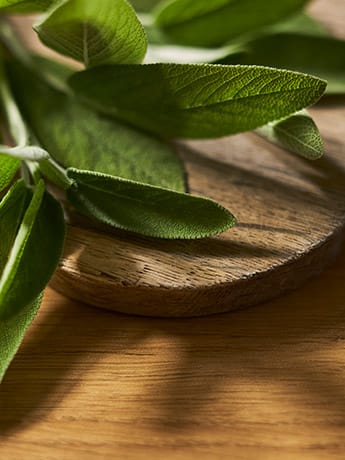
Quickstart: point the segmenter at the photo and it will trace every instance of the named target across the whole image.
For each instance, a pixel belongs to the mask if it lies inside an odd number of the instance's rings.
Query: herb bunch
[[[345,42],[329,36],[322,26],[302,12],[307,0],[167,0],[134,0],[130,3],[126,0],[0,0],[0,111],[3,130],[0,148],[0,230],[2,239],[0,249],[0,382],[40,304],[43,291],[58,265],[63,249],[65,234],[65,220],[61,204],[46,187],[50,182],[64,191],[68,203],[81,214],[115,228],[157,238],[193,239],[212,236],[231,228],[237,222],[231,212],[214,201],[187,193],[183,166],[174,151],[172,139],[215,138],[254,129],[270,141],[308,159],[317,159],[323,154],[323,143],[317,127],[305,109],[316,102],[325,92],[336,94],[345,91]],[[23,46],[8,21],[8,14],[42,12],[43,15],[33,27],[43,43],[52,49],[83,64],[86,69],[78,72],[55,61],[35,55]]]

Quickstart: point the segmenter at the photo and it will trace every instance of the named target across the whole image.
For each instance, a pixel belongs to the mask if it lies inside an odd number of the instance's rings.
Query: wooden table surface
[[[198,319],[152,319],[126,316],[97,309],[73,302],[48,289],[42,308],[1,386],[0,395],[0,459],[5,460],[148,459],[278,459],[344,459],[345,453],[345,251],[333,267],[303,288],[275,301],[244,311]]]
[[[333,267],[301,289],[272,302],[244,311],[197,319],[148,319],[117,314],[89,307],[70,300],[48,289],[40,312],[0,387],[0,460],[29,460],[174,459],[290,460],[345,459],[345,250]],[[330,16],[335,31],[344,33],[344,15],[333,14],[337,4],[344,13],[344,0],[326,1],[334,7],[325,9],[325,0],[319,0],[312,4],[314,12],[328,21]]]

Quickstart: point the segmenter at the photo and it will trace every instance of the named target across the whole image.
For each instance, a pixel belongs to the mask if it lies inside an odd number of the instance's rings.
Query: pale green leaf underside
[[[77,183],[77,187],[71,187],[67,192],[68,199],[80,212],[99,221],[117,228],[153,237],[172,239],[193,239],[206,237],[220,233],[235,225],[235,219],[230,212],[211,200],[182,193],[175,192],[111,176],[73,169],[68,169],[68,176]]]
[[[182,0],[173,0],[157,6],[155,17],[156,24],[162,28],[165,33],[177,43],[194,46],[215,46],[220,45],[242,34],[254,32],[264,27],[282,20],[303,8],[307,0],[265,0]]]
[[[73,75],[69,81],[72,88],[78,95],[98,110],[136,125],[165,137],[200,138],[218,137],[254,129],[267,123],[284,117],[316,102],[325,90],[326,82],[310,76],[265,67],[249,66],[198,65],[176,64],[152,64],[139,66],[110,66],[92,69]]]
[[[20,160],[13,158],[3,154],[0,149],[0,192],[8,186],[15,175],[20,165]]]
[[[50,87],[25,68],[13,66],[10,73],[14,91],[17,97],[17,101],[24,115],[27,122],[42,146],[48,151],[55,160],[63,166],[96,171],[180,191],[185,191],[185,177],[183,165],[171,146],[139,131],[131,128],[120,122],[106,118],[98,114],[75,99]],[[49,61],[44,60],[44,69],[50,69]],[[41,60],[36,63],[39,69]]]
[[[39,23],[33,26],[43,43],[58,52],[71,57],[84,63],[87,67],[110,63],[126,64],[131,63],[140,63],[145,56],[147,43],[144,30],[133,9],[126,0],[103,0],[99,1],[69,0],[60,4]]]
[[[310,160],[315,160],[319,158],[323,155],[324,147],[323,141],[319,131],[315,123],[305,110],[303,112],[295,114],[285,119],[271,123],[257,130],[257,133],[277,145]]]
[[[20,310],[17,314],[10,318],[4,320],[0,319],[0,384],[7,369],[14,357],[20,345],[27,330],[34,319],[37,313],[41,303],[41,295],[40,297]]]
[[[49,8],[57,0],[0,0],[0,13],[29,13],[39,11],[43,11]]]

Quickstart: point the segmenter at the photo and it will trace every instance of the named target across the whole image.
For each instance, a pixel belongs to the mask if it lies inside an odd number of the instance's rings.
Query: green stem
[[[0,98],[5,114],[11,135],[16,144],[21,147],[28,145],[29,138],[29,134],[25,124],[18,108],[11,93],[4,67],[0,64]]]

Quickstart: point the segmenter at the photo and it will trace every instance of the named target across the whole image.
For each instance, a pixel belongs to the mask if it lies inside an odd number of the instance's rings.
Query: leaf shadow
[[[236,423],[241,420],[241,382],[258,389],[263,399],[267,397],[265,385],[278,385],[284,380],[291,385],[296,384],[301,406],[311,400],[319,416],[331,416],[340,423],[345,423],[345,390],[337,379],[336,369],[332,369],[332,360],[317,359],[318,353],[324,353],[325,342],[330,346],[345,341],[345,308],[342,300],[336,300],[331,307],[325,303],[322,296],[315,297],[315,292],[323,291],[336,292],[339,281],[334,275],[334,269],[330,269],[322,278],[314,280],[302,289],[283,298],[245,311],[194,319],[154,319],[134,317],[98,310],[57,296],[53,308],[42,313],[35,328],[35,333],[28,337],[9,370],[0,392],[0,437],[5,438],[45,418],[56,408],[63,411],[66,397],[71,393],[78,391],[85,375],[83,391],[92,391],[94,383],[90,371],[106,365],[102,358],[114,356],[113,367],[117,364],[116,356],[127,356],[136,355],[145,359],[141,344],[147,339],[156,343],[163,338],[173,344],[174,356],[169,359],[169,370],[163,369],[153,378],[149,367],[136,378],[151,382],[140,395],[134,389],[129,398],[140,400],[150,414],[150,425],[159,431],[172,432],[194,426],[203,418],[204,410],[219,399],[224,400],[229,421]],[[120,372],[122,385],[133,378],[137,370],[129,365]],[[99,404],[107,407],[111,399],[106,395],[99,395]],[[336,269],[343,268],[344,253]],[[116,404],[108,409],[116,409]]]

